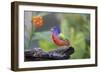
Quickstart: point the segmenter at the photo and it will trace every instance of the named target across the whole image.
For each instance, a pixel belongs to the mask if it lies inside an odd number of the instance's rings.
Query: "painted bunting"
[[[52,31],[52,39],[55,44],[59,46],[69,46],[70,44],[69,40],[63,38],[65,38],[64,34],[62,34],[60,28],[58,27],[54,27],[50,30]]]

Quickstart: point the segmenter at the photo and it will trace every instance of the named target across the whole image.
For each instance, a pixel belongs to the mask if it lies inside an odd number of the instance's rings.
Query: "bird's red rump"
[[[54,43],[59,46],[66,46],[64,45],[68,46],[69,44],[69,42],[59,39],[56,35],[52,34],[52,38]],[[68,43],[68,44],[67,45],[67,43]]]

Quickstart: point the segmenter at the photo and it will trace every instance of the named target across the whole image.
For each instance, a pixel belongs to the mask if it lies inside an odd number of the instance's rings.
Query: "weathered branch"
[[[69,59],[71,54],[74,53],[74,48],[72,47],[68,47],[70,48],[60,48],[52,51],[46,52],[45,52],[41,49],[36,48],[31,50],[27,51],[24,52],[25,56],[25,61],[33,61],[46,60],[56,60]]]

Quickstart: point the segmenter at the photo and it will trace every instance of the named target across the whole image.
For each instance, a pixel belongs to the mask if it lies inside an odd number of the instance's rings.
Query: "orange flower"
[[[34,17],[33,15],[32,20],[33,25],[34,25],[38,28],[40,28],[43,24],[43,18],[40,16],[36,16]]]

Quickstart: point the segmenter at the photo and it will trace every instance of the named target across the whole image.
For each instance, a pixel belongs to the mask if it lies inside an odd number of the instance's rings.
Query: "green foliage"
[[[41,49],[42,47],[44,51],[50,51],[58,48],[59,47],[52,42],[48,42],[47,40],[40,40],[39,42]]]
[[[72,59],[76,59],[89,58],[90,56],[90,44],[87,43],[90,42],[88,36],[89,38],[90,33],[89,35],[90,31],[89,16],[88,14],[83,14],[85,15],[81,14],[66,14],[63,16],[66,16],[62,19],[61,23],[62,21],[61,28],[63,33],[67,36],[71,43],[71,44],[75,49],[75,53],[72,55],[71,56]],[[88,38],[88,42],[86,42],[86,38]]]
[[[75,53],[70,57],[75,58],[82,58],[84,55],[86,46],[85,48],[86,45],[85,40],[85,39],[84,35],[80,32],[76,33],[77,32],[73,31],[75,29],[72,29],[73,33],[72,31],[73,36],[72,34],[70,40],[72,45],[75,49]]]

